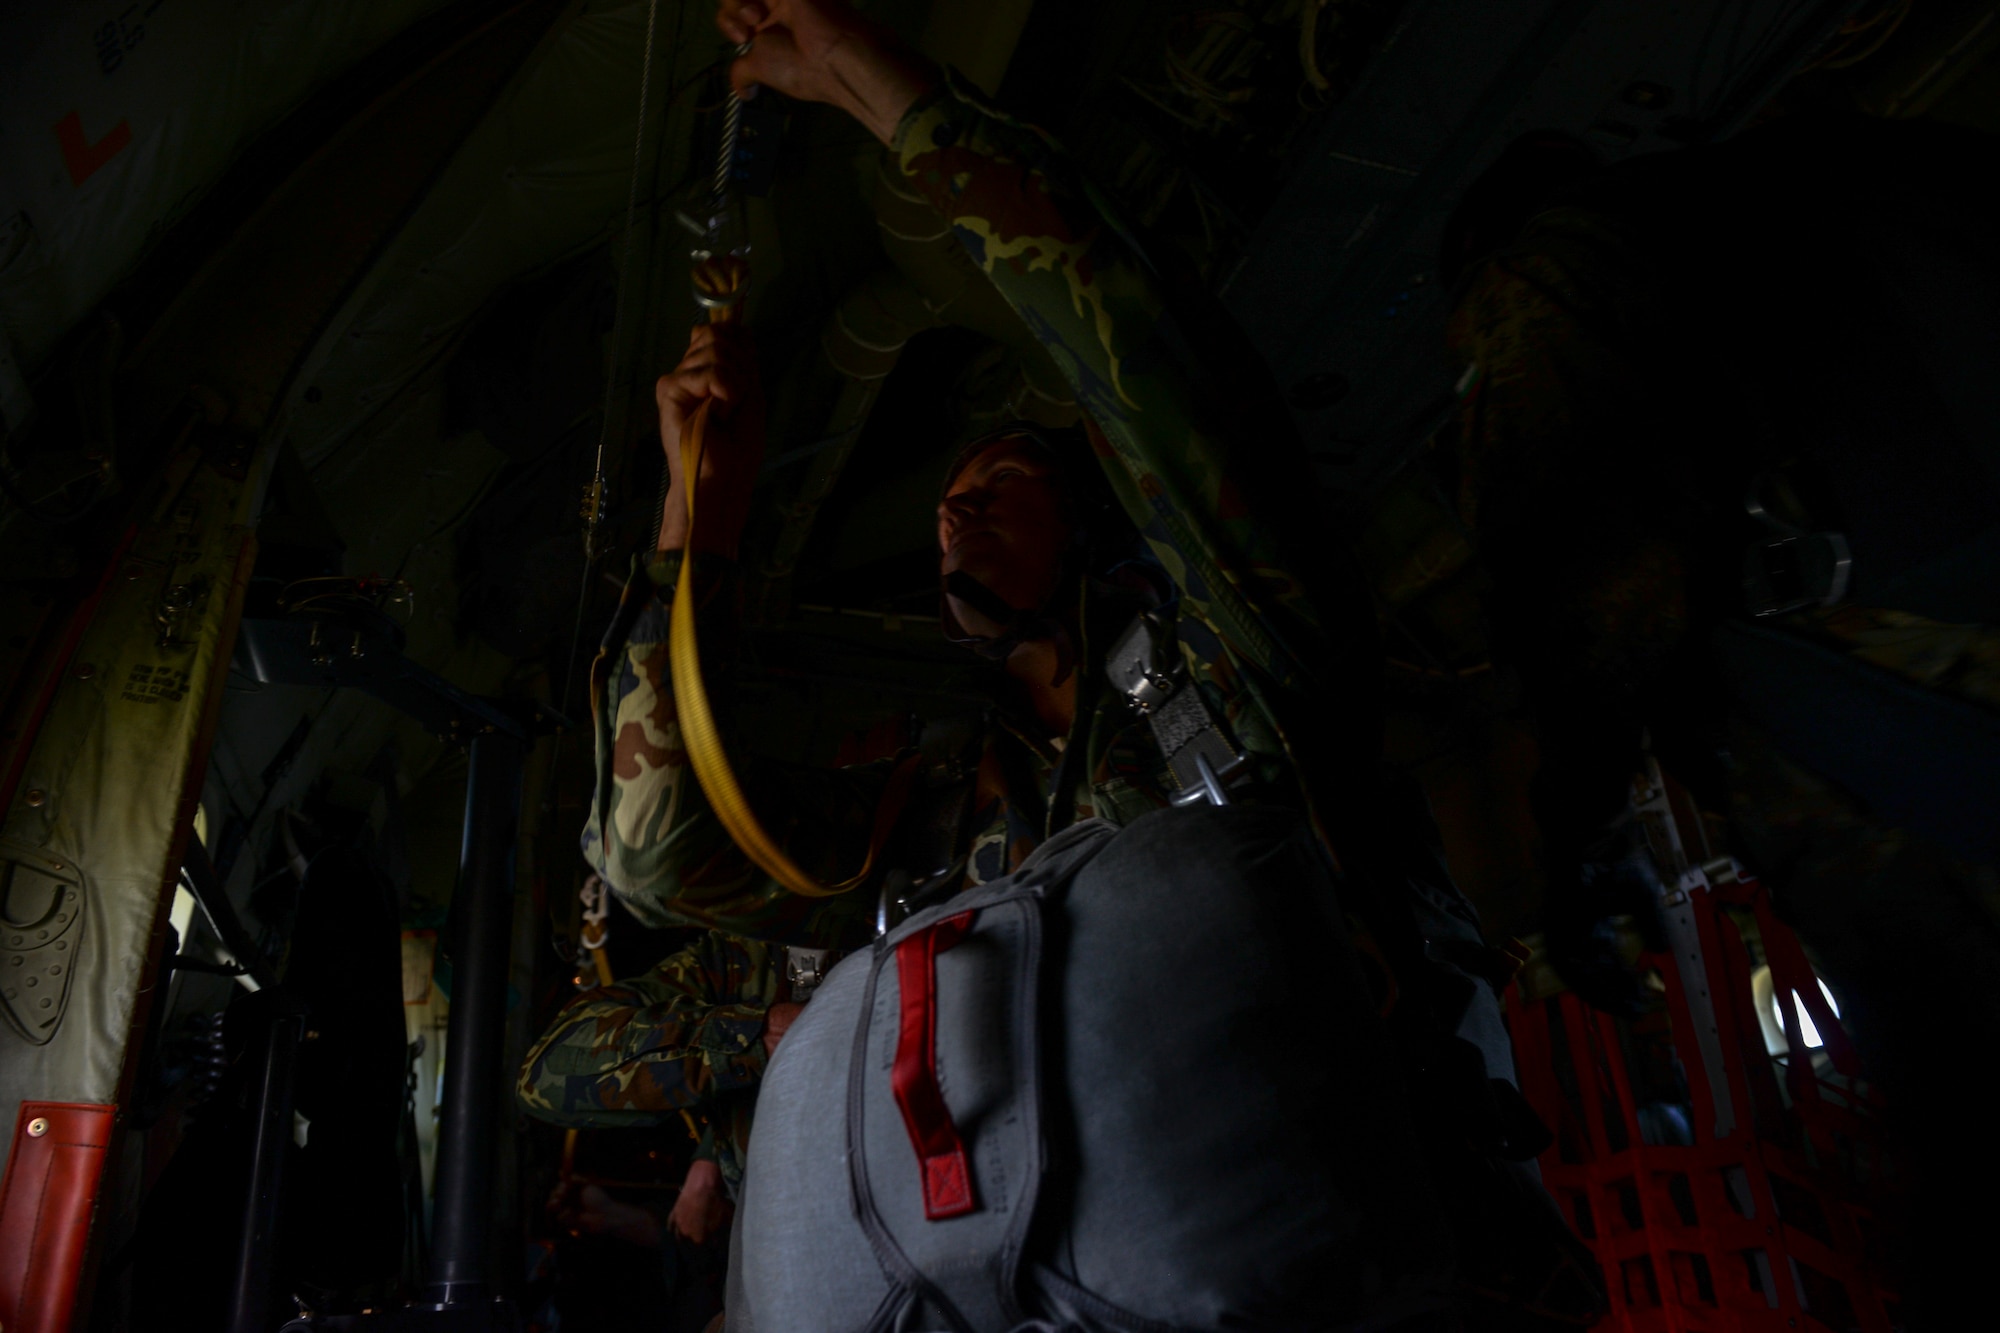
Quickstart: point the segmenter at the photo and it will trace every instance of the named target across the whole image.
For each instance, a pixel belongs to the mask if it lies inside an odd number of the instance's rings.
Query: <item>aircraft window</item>
[[[180,948],[185,952],[196,904],[194,897],[185,883],[177,883],[170,911],[170,923]],[[192,836],[204,846],[208,846],[210,825],[205,805],[197,805],[193,821]]]
[[[1757,968],[1752,977],[1753,995],[1767,1050],[1774,1056],[1787,1054],[1790,1048],[1784,1025],[1784,1012],[1768,966]],[[1805,1005],[1794,991],[1786,998],[1796,1009],[1802,1037],[1807,1048],[1813,1050],[1821,1049],[1825,1044]],[[1831,990],[1822,979],[1818,984],[1829,1009],[1836,1018],[1840,1017],[1840,1007]]]
[[[185,884],[177,884],[170,912],[170,923],[180,947],[185,950],[196,904],[192,894]]]

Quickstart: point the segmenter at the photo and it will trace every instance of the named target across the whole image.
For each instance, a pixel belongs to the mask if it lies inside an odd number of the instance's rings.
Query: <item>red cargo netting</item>
[[[1793,933],[1776,917],[1763,885],[1710,863],[1722,882],[1713,885],[1699,868],[1686,871],[1665,902],[1673,953],[1646,957],[1665,985],[1665,1012],[1628,1022],[1590,1008],[1566,991],[1528,999],[1519,985],[1508,992],[1508,1009],[1524,1093],[1557,1135],[1540,1162],[1547,1186],[1599,1260],[1612,1309],[1599,1328],[1640,1333],[1755,1333],[1814,1329],[1889,1333],[1897,1326],[1877,1219],[1894,1186],[1873,1094],[1862,1081],[1851,1041]]]

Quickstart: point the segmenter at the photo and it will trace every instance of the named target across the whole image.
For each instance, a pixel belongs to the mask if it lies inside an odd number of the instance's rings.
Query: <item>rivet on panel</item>
[[[31,807],[40,807],[46,801],[46,793],[41,789],[30,789],[25,794],[25,803]]]
[[[49,1125],[47,1118],[37,1117],[28,1122],[27,1132],[30,1137],[41,1137],[48,1133]]]
[[[94,664],[86,662],[78,665],[75,670],[75,674],[78,679],[88,680],[94,676],[95,672]]]

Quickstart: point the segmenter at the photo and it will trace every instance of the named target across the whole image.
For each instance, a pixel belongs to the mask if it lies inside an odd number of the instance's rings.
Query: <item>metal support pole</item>
[[[495,731],[480,734],[471,743],[460,876],[456,890],[457,935],[454,944],[448,1035],[433,1207],[433,1240],[426,1299],[438,1308],[490,1303],[495,1294],[488,1272],[498,1105],[507,1080],[501,1067],[512,926],[516,847],[525,746],[519,738]]]
[[[230,1302],[229,1333],[268,1333],[273,1321],[272,1285],[284,1168],[294,1131],[294,1084],[298,1052],[304,1031],[304,1014],[281,995],[268,1026],[257,1103],[250,1181]]]

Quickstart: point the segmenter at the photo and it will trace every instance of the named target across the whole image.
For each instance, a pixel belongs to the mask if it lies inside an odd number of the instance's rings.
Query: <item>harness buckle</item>
[[[1743,505],[1745,513],[1765,530],[1766,536],[1748,547],[1744,554],[1743,585],[1746,607],[1754,617],[1763,618],[1787,614],[1814,606],[1831,607],[1842,601],[1847,594],[1852,568],[1852,553],[1844,534],[1836,531],[1809,531],[1781,515],[1782,503],[1765,504],[1765,485],[1782,480],[1770,474],[1760,474],[1751,484]]]
[[[1178,685],[1174,664],[1167,659],[1166,649],[1169,637],[1151,615],[1143,614],[1136,617],[1107,655],[1106,671],[1114,687],[1129,698],[1141,712],[1149,714],[1173,695]]]
[[[825,979],[833,961],[833,950],[826,948],[815,949],[791,946],[785,948],[785,974],[791,987],[791,1000],[796,1003],[805,1004]]]
[[[1173,650],[1171,633],[1151,614],[1138,615],[1113,646],[1105,661],[1109,681],[1146,717],[1178,789],[1170,799],[1175,806],[1188,806],[1206,800],[1218,806],[1229,804],[1227,785],[1248,772],[1247,758],[1232,746]]]

